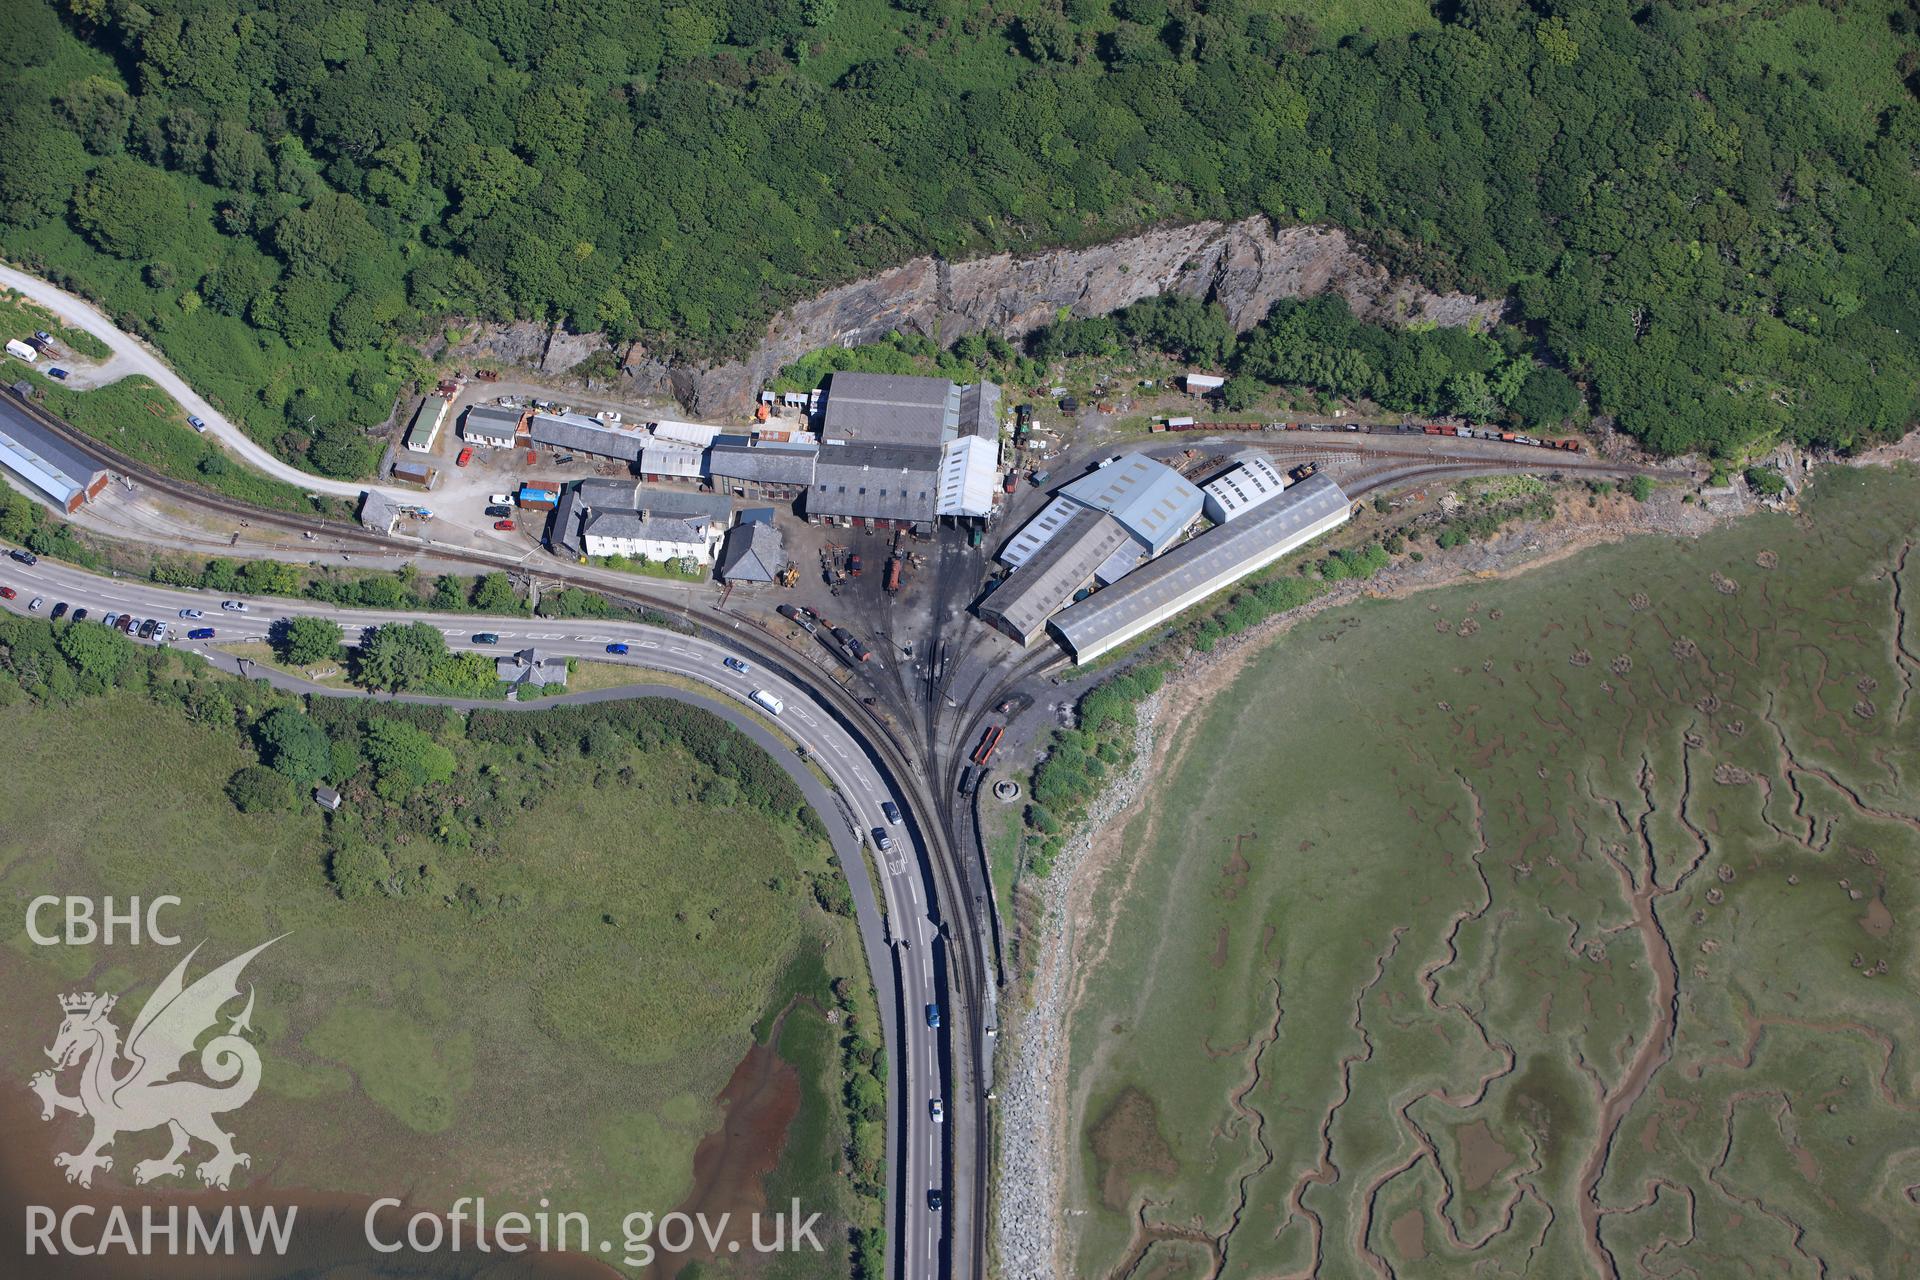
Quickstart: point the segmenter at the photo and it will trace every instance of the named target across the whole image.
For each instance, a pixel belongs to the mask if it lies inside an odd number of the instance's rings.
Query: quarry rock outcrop
[[[741,359],[704,366],[664,361],[637,345],[622,355],[627,384],[636,392],[673,395],[695,416],[740,414],[779,369],[812,349],[877,341],[895,330],[934,337],[943,342],[984,329],[1016,340],[1066,312],[1079,317],[1103,314],[1167,291],[1219,302],[1238,331],[1257,325],[1277,300],[1337,291],[1362,318],[1391,323],[1489,324],[1499,318],[1505,302],[1456,293],[1437,294],[1410,280],[1393,276],[1339,229],[1313,226],[1276,227],[1262,216],[1229,223],[1211,221],[1159,228],[1106,243],[1019,255],[1003,253],[955,262],[924,256],[795,304],[772,318],[752,352]],[[550,373],[565,373],[605,344],[602,340],[522,323],[490,329],[461,351],[511,360]]]

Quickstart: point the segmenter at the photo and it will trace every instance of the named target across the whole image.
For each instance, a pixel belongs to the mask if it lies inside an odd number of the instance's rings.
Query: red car
[[[16,598],[17,593],[12,587],[0,587],[0,598],[8,599],[12,599]]]
[[[471,461],[473,454],[473,449],[470,447],[466,447],[461,450],[456,459],[456,465],[459,467],[466,467]]]
[[[493,529],[501,531],[512,531],[516,528],[514,521],[510,519],[497,520],[493,525]]]

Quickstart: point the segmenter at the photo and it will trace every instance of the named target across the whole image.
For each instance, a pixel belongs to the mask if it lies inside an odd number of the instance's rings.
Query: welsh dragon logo
[[[236,1167],[251,1164],[213,1117],[245,1105],[257,1090],[262,1070],[258,1050],[240,1034],[250,1028],[254,994],[249,986],[245,1008],[199,1050],[199,1068],[214,1085],[176,1077],[201,1036],[218,1023],[222,1007],[239,997],[238,979],[247,964],[277,938],[241,955],[187,985],[184,977],[198,946],[180,962],[147,1000],[122,1046],[119,1030],[109,1018],[118,997],[90,992],[61,996],[64,1018],[53,1046],[45,1051],[56,1067],[35,1074],[28,1084],[42,1101],[44,1121],[63,1111],[92,1118],[94,1135],[82,1151],[54,1156],[69,1181],[90,1188],[95,1170],[112,1170],[113,1159],[104,1153],[120,1134],[166,1126],[172,1143],[164,1157],[139,1161],[134,1167],[134,1181],[141,1184],[187,1172],[181,1161],[196,1140],[213,1146],[213,1155],[196,1167],[197,1178],[208,1187],[226,1189]],[[80,1067],[78,1094],[72,1097],[58,1092],[58,1074]]]

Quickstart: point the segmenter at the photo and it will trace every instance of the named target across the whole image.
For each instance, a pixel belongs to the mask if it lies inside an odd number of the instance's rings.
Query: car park
[[[57,620],[65,616],[68,611],[68,604],[65,602],[57,602],[54,606],[49,615],[51,619]]]
[[[12,559],[24,565],[33,565],[37,563],[37,556],[32,552],[22,549],[13,549],[8,553]]]
[[[184,608],[179,611],[178,616],[183,619],[198,619],[204,617],[203,611],[196,608]]]
[[[890,823],[897,825],[902,821],[901,811],[892,800],[882,801],[881,808],[883,813]]]
[[[35,595],[29,602],[28,607],[29,611],[37,611],[44,603],[44,597]]]
[[[477,645],[497,645],[501,639],[497,633],[476,633],[471,638],[471,642]]]
[[[511,515],[513,508],[507,505],[496,504],[487,506],[483,513],[490,517],[506,517]]]
[[[87,619],[89,615],[88,609],[84,607],[80,607],[73,610],[71,616],[71,620],[75,622],[83,621]]]
[[[188,421],[190,425],[198,432],[205,433],[209,428],[207,423],[201,418],[197,416],[189,416]]]
[[[933,1029],[938,1029],[941,1025],[942,1020],[940,1007],[938,1003],[929,1003],[925,1008],[926,1026]]]
[[[751,672],[751,666],[737,657],[729,656],[723,659],[723,665],[737,673],[745,675]]]
[[[16,598],[17,594],[16,590],[10,587],[0,587],[0,598],[8,599],[12,599]]]
[[[456,458],[456,466],[464,468],[471,462],[474,451],[471,446],[462,448]]]
[[[619,655],[627,655],[629,652],[629,646],[624,643],[615,642],[607,644],[605,650],[608,654]]]
[[[872,836],[876,846],[883,853],[892,851],[893,842],[889,833],[882,827],[874,827],[872,831]]]
[[[510,519],[501,519],[495,521],[492,527],[498,531],[513,531],[516,527],[514,521]]]
[[[930,1119],[937,1124],[944,1122],[944,1108],[943,1101],[937,1097],[930,1101]]]
[[[245,602],[237,600],[227,600],[222,603],[221,607],[224,611],[233,612],[248,612],[248,607]]]
[[[203,627],[190,630],[187,637],[192,640],[207,640],[215,638],[215,630],[210,627]]]
[[[67,380],[69,376],[69,372],[63,368],[55,367],[51,367],[48,371],[49,376],[57,380],[63,381]]]

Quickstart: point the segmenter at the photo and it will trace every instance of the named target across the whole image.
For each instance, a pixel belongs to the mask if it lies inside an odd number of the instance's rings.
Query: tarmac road
[[[905,810],[904,798],[889,790],[865,748],[803,690],[768,672],[735,673],[721,662],[731,651],[711,642],[635,623],[351,610],[300,600],[243,596],[246,612],[223,612],[220,596],[108,578],[44,559],[31,566],[0,558],[0,583],[18,594],[0,605],[17,614],[45,618],[57,602],[88,609],[89,619],[76,625],[95,625],[110,611],[162,619],[181,637],[191,628],[212,627],[213,641],[172,641],[182,651],[199,652],[228,669],[295,687],[302,682],[222,652],[214,645],[265,638],[275,620],[318,615],[342,624],[345,643],[356,644],[363,629],[383,623],[425,621],[440,628],[452,649],[505,656],[529,645],[567,656],[633,664],[640,684],[646,668],[694,679],[714,690],[714,701],[735,707],[732,718],[779,758],[791,752],[748,707],[749,692],[762,688],[784,703],[779,730],[802,744],[836,788],[837,800],[821,808],[848,878],[882,1013],[884,1038],[893,1048],[900,1086],[892,1092],[888,1143],[892,1197],[889,1237],[893,1275],[938,1277],[945,1212],[929,1209],[927,1190],[943,1186],[942,1161],[948,1134],[931,1116],[932,1100],[945,1096],[941,1032],[927,1026],[926,1007],[948,1004],[929,906],[933,895],[925,846],[913,829],[888,823],[880,805],[889,799]],[[886,910],[883,923],[861,863],[860,846],[884,827],[895,846],[890,853],[873,852]],[[636,690],[608,690],[570,696],[574,702],[636,696]],[[431,699],[458,706],[510,706],[490,700]],[[498,646],[477,644],[473,635],[498,634]],[[608,654],[607,644],[628,644],[629,655]],[[178,616],[189,607],[204,611],[198,620]],[[36,595],[45,601],[37,612],[27,609]]]

